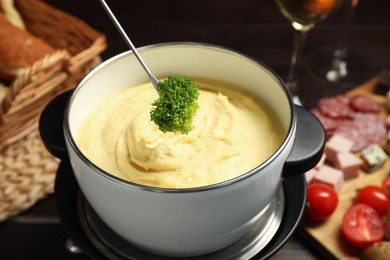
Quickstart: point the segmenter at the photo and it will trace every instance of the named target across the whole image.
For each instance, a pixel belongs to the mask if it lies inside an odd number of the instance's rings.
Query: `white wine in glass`
[[[283,15],[291,22],[295,32],[295,37],[290,69],[287,77],[286,84],[292,94],[299,95],[298,80],[298,75],[301,67],[303,46],[305,42],[307,33],[317,22],[326,18],[330,14],[337,10],[345,0],[275,0]]]

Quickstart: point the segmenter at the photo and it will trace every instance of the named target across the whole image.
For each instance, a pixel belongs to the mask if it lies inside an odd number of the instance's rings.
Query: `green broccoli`
[[[197,101],[199,94],[199,87],[185,76],[169,76],[166,80],[158,82],[157,89],[160,97],[152,103],[152,108],[150,113],[151,119],[159,128],[163,132],[180,132],[186,135],[193,127],[192,120],[195,113],[199,107]]]

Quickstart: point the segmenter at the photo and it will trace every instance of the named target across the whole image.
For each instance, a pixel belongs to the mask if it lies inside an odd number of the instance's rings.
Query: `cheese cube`
[[[374,171],[378,169],[383,165],[387,158],[387,154],[384,151],[379,145],[375,144],[373,144],[361,152],[361,158],[363,159],[364,163],[363,167],[365,171],[370,172]]]
[[[335,164],[335,168],[336,168],[342,171],[344,175],[344,180],[345,180],[358,177],[359,170],[363,165],[364,164],[363,160],[359,157],[352,153],[343,152],[337,154]]]
[[[311,183],[314,179],[315,175],[317,174],[317,170],[314,168],[312,168],[312,169],[306,172],[305,173],[306,180],[307,184]]]
[[[329,186],[337,192],[339,192],[341,189],[344,182],[344,176],[343,172],[330,166],[324,165],[317,173],[314,178],[313,182],[318,183],[322,183]]]
[[[325,152],[327,160],[332,163],[335,163],[336,159],[338,153],[343,152],[350,152],[353,145],[353,142],[343,136],[338,134],[334,134],[329,140],[326,144],[325,148]]]

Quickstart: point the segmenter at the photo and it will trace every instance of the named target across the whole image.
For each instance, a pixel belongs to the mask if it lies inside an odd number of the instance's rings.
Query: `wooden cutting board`
[[[339,193],[339,203],[336,210],[331,216],[330,218],[323,222],[311,222],[306,219],[302,220],[299,231],[309,243],[312,243],[320,252],[322,254],[328,258],[343,259],[358,259],[362,251],[362,250],[353,246],[346,240],[341,232],[341,223],[343,216],[346,211],[353,203],[357,189],[367,185],[381,185],[382,180],[390,174],[390,159],[388,159],[382,168],[372,173],[367,173],[361,170],[358,178],[345,181],[343,186]],[[347,95],[363,94],[368,95],[384,106],[386,98],[383,96],[374,94],[373,91],[378,82],[378,78],[374,78],[358,87],[347,93]],[[383,116],[385,116],[385,112],[383,112]]]

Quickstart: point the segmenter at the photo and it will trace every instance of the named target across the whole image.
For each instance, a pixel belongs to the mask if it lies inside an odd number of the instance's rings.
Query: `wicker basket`
[[[43,1],[35,0],[15,0],[15,6],[23,18],[29,32],[42,39],[56,49],[54,53],[38,61],[23,74],[12,82],[0,106],[0,221],[29,207],[36,201],[52,191],[52,184],[56,167],[52,167],[53,163],[57,165],[57,160],[45,152],[38,135],[37,127],[40,114],[45,107],[54,97],[63,92],[74,87],[88,72],[100,62],[99,55],[106,47],[105,36],[95,30],[79,19],[52,7]],[[34,186],[34,182],[39,180],[42,175],[46,181],[50,183],[43,185],[47,188],[35,189],[33,193],[33,199],[29,195]],[[26,169],[32,166],[34,173],[25,173]],[[38,164],[33,160],[40,160]]]
[[[62,92],[74,87],[76,83],[82,79],[97,63],[96,57],[106,48],[106,42],[104,36],[79,19],[54,8],[42,1],[36,0],[15,0],[16,7],[26,23],[27,30],[45,41],[57,50],[53,54],[42,59],[26,70],[25,74],[13,81],[1,105],[0,114],[0,151],[10,144],[18,140],[30,132],[36,126],[37,120],[43,108],[52,98]]]

